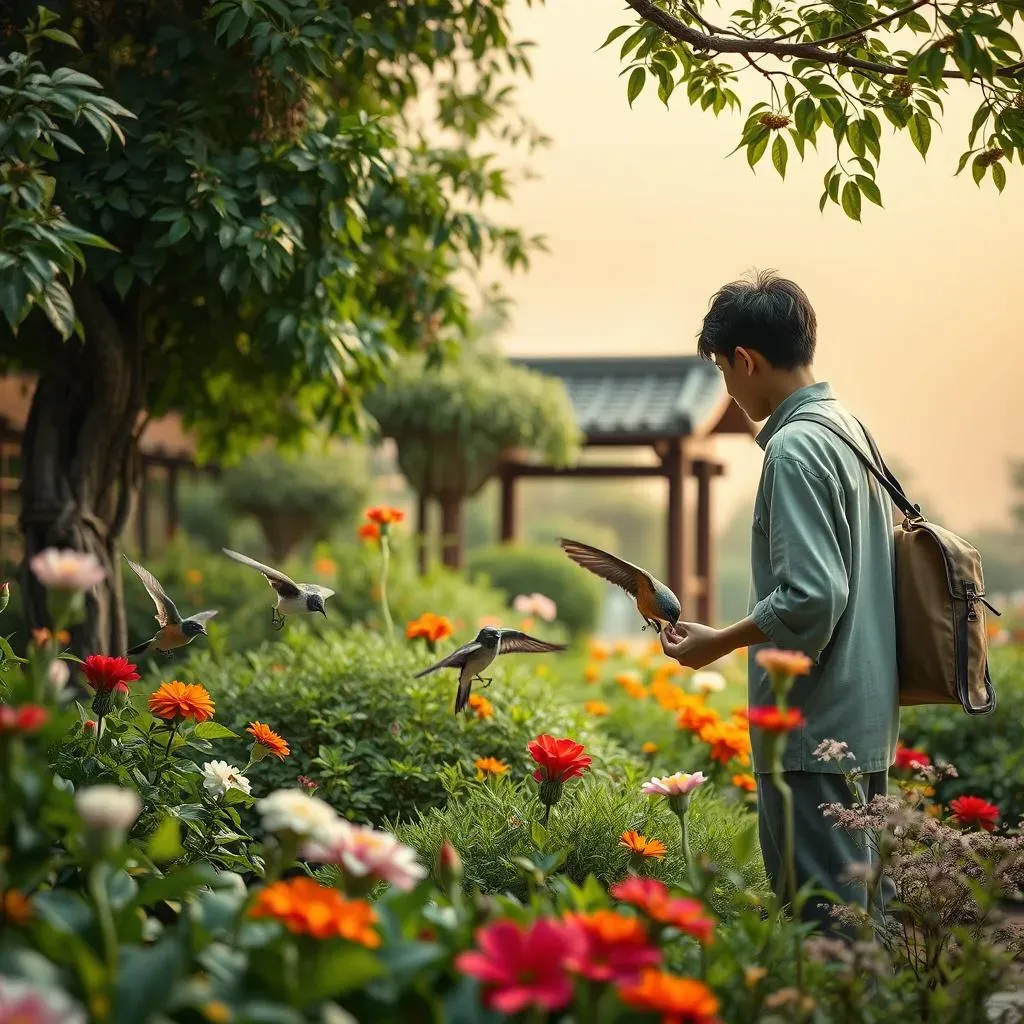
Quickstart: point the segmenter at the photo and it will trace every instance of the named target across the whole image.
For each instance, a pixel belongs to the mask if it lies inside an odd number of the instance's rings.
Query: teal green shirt
[[[823,415],[837,422],[856,440],[866,445],[862,430],[834,397],[828,383],[817,383],[793,393],[775,410],[756,439],[766,453],[755,505],[752,535],[752,618],[772,643],[749,648],[748,699],[751,706],[774,704],[775,699],[766,673],[755,663],[758,650],[771,646],[804,652],[815,661],[810,675],[798,678],[789,697],[790,706],[801,708],[808,724],[789,735],[782,763],[786,771],[837,772],[842,768],[817,761],[812,752],[823,739],[846,741],[861,771],[881,771],[891,766],[899,727],[894,578],[893,511],[888,497],[851,450],[833,433],[817,423],[788,421],[798,410]],[[770,772],[760,729],[751,729],[754,772]]]

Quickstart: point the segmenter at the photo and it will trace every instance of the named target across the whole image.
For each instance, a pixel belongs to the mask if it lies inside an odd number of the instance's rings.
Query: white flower
[[[289,831],[299,836],[313,838],[322,834],[338,820],[335,811],[326,802],[296,789],[275,791],[257,802],[256,808],[262,817],[263,828],[270,832]]]
[[[700,771],[693,773],[677,772],[670,776],[659,778],[653,777],[641,787],[643,793],[650,796],[663,796],[670,797],[687,795],[709,780]]]
[[[220,797],[230,790],[237,789],[248,795],[251,791],[251,783],[236,766],[230,765],[224,761],[211,761],[203,764],[203,786],[215,799]]]
[[[63,692],[70,678],[70,671],[67,664],[64,660],[58,658],[52,660],[47,670],[47,680],[50,687],[54,694],[58,696]]]
[[[417,861],[415,851],[400,842],[391,834],[351,823],[343,819],[337,819],[326,832],[305,846],[301,852],[303,859],[321,863],[337,864],[354,877],[373,876],[389,883],[401,890],[409,891],[427,874],[427,870]]]
[[[121,831],[127,830],[136,820],[140,814],[142,805],[138,793],[133,790],[112,785],[97,785],[77,792],[75,800],[78,814],[86,825],[93,829],[115,829]]]
[[[0,975],[0,1021],[22,1024],[86,1024],[86,1016],[82,1009],[61,990],[49,985],[43,988],[22,980]]]
[[[847,743],[831,739],[825,739],[813,750],[813,756],[818,760],[824,762],[834,761],[838,763],[845,759],[855,757],[850,751]]]
[[[722,674],[714,671],[705,670],[694,673],[690,681],[690,689],[695,693],[706,695],[724,690],[726,686],[726,680]]]
[[[94,555],[65,549],[47,548],[30,559],[30,568],[40,583],[53,589],[75,591],[84,591],[101,582],[106,576],[106,571],[99,563]]]

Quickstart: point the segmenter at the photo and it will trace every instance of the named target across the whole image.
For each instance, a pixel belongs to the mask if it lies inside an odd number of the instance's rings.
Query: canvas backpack
[[[842,427],[824,416],[805,412],[789,419],[813,421],[830,430],[849,446],[883,487],[904,518],[894,529],[899,705],[958,704],[971,716],[992,713],[997,703],[989,668],[986,611],[1001,614],[987,602],[980,554],[974,546],[943,527],[928,521],[908,498],[898,480],[886,466],[872,437],[861,425],[872,452],[868,454]]]

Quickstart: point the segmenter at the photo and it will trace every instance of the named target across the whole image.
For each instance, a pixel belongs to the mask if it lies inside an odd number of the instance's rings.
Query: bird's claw
[[[478,676],[477,679],[482,683],[482,687],[486,688],[490,686],[494,677],[486,678]]]
[[[273,629],[280,630],[284,627],[285,620],[284,616],[280,616],[275,613],[272,618],[271,623]]]
[[[171,660],[174,654],[173,650],[157,651],[166,660]]]

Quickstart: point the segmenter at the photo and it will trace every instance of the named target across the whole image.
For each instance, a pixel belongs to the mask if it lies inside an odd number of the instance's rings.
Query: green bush
[[[924,750],[934,760],[938,758],[953,762],[959,776],[939,783],[936,799],[944,804],[966,793],[982,796],[1000,806],[1003,821],[1013,825],[1024,817],[1024,647],[1016,645],[992,649],[991,670],[997,693],[997,707],[991,715],[975,717],[966,715],[959,707],[926,706],[904,709],[901,715],[901,737],[904,745]]]
[[[568,559],[556,548],[543,548],[524,545],[503,545],[472,552],[467,567],[470,577],[486,577],[492,585],[505,592],[510,601],[519,594],[543,593],[557,604],[558,618],[575,637],[595,629],[600,615],[604,584]]]

